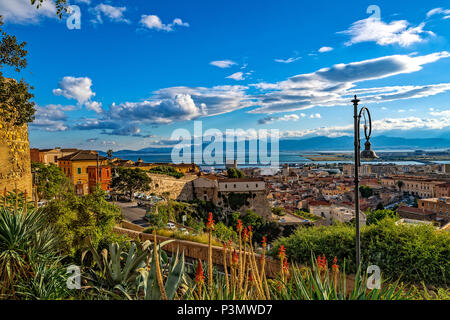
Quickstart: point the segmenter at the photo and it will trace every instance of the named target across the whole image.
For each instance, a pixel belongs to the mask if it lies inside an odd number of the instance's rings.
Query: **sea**
[[[305,158],[298,152],[279,152],[278,162],[281,167],[284,164],[288,164],[293,167],[308,164],[321,164],[325,165],[330,164],[352,164],[354,160],[324,161],[314,161]],[[171,153],[129,153],[131,154],[121,153],[118,157],[125,159],[136,161],[140,158],[145,162],[152,163],[173,163]],[[381,160],[367,162],[361,161],[362,164],[384,164],[407,165],[423,165],[423,162],[415,161],[385,161]],[[245,154],[245,162],[238,162],[238,167],[269,167],[269,164],[253,163],[249,163],[249,155]],[[218,169],[225,168],[225,156],[223,156],[221,164],[213,163],[200,163],[200,168],[209,168],[213,167]],[[434,163],[443,164],[449,164],[450,161],[434,161]],[[198,163],[198,160],[193,162]],[[312,152],[307,154],[313,154]]]

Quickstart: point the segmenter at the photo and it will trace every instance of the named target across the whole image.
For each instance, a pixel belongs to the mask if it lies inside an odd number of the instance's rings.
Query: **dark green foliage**
[[[249,205],[247,200],[251,197],[251,193],[236,193],[232,192],[227,196],[223,195],[223,200],[225,205],[227,205],[233,210],[238,210],[245,205]]]
[[[43,3],[47,1],[54,2],[55,6],[57,10],[56,15],[60,18],[62,18],[62,15],[66,12],[67,12],[68,1],[66,0],[30,0],[31,5],[35,5],[38,10],[42,5]]]
[[[376,210],[384,210],[384,206],[382,202],[379,202],[376,207]]]
[[[13,122],[14,125],[21,125],[34,119],[34,102],[29,102],[33,95],[29,91],[32,87],[22,80],[18,81],[4,77],[0,70],[0,116],[7,122]],[[0,15],[0,68],[7,66],[13,67],[17,73],[27,65],[26,57],[27,52],[25,49],[26,42],[18,42],[15,36],[9,35],[2,30],[3,21]]]
[[[150,190],[149,182],[150,184],[151,179],[146,173],[146,172],[138,168],[134,169],[122,168],[117,168],[116,171],[117,175],[113,174],[113,177],[111,183],[111,187],[116,191],[122,192],[129,195],[132,199],[134,192],[144,192]]]
[[[110,236],[116,223],[121,220],[121,212],[119,208],[105,200],[105,193],[101,188],[96,187],[93,193],[80,198],[73,193],[67,193],[60,199],[56,199],[49,202],[45,209],[45,211],[50,221],[56,228],[62,239],[62,242],[67,254],[79,254],[81,250],[85,248],[87,239],[90,239],[94,246],[97,247],[101,241]]]
[[[368,198],[373,195],[373,189],[368,186],[363,186],[365,185],[361,186],[360,185],[359,189],[362,197],[364,198]]]
[[[399,218],[397,212],[389,210],[384,209],[380,210],[370,210],[370,209],[365,213],[366,215],[366,221],[367,225],[371,225],[372,224],[377,223],[387,217],[396,219],[397,221]]]
[[[282,216],[286,215],[285,209],[282,207],[273,207],[271,210],[273,214],[277,215],[278,216]]]
[[[234,168],[228,168],[227,171],[228,178],[245,178],[245,174],[241,170]]]
[[[179,172],[174,168],[170,166],[158,166],[149,170],[150,173],[161,174],[162,174],[174,177],[178,179],[184,176],[184,174],[180,172]]]
[[[405,281],[420,283],[422,280],[427,284],[435,284],[441,286],[450,284],[450,233],[439,231],[428,225],[396,225],[394,219],[386,218],[377,223],[361,228],[361,252],[362,270],[366,269],[368,265],[374,264],[380,267],[383,274],[394,279],[400,278]],[[311,252],[317,255],[324,254],[331,257],[337,256],[338,261],[345,261],[348,272],[356,272],[355,259],[355,232],[353,227],[342,224],[337,225],[305,228],[301,227],[289,237],[281,238],[274,243],[272,254],[276,255],[281,244],[285,245],[287,257],[302,264],[309,264]]]
[[[38,194],[40,199],[45,199],[50,200],[57,196],[72,190],[73,186],[68,178],[57,165],[51,164],[47,166],[41,163],[32,162],[32,172],[35,177],[34,182],[37,187]]]

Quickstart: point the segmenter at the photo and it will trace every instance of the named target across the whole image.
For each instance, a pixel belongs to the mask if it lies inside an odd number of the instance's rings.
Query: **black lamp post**
[[[355,190],[354,188],[355,196],[355,205],[356,239],[356,265],[358,269],[360,265],[360,214],[359,191],[359,176],[360,158],[366,158],[372,160],[378,158],[375,152],[371,148],[371,144],[369,140],[371,135],[372,127],[371,118],[369,110],[367,107],[363,107],[358,111],[358,104],[359,100],[356,95],[352,101],[354,108],[354,145],[355,151],[354,162]],[[360,125],[361,115],[364,119],[364,132],[366,140],[365,145],[365,149],[360,154]]]

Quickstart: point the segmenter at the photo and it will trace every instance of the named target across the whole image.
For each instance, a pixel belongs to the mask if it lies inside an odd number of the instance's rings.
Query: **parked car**
[[[168,224],[167,222],[167,227],[172,230],[176,228],[174,224],[169,222]]]

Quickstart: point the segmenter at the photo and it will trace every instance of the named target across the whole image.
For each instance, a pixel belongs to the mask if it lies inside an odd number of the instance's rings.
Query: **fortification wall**
[[[0,193],[6,188],[7,191],[13,191],[15,187],[22,192],[26,191],[30,198],[32,194],[32,178],[31,171],[30,152],[28,136],[28,128],[26,124],[19,126],[15,126],[0,119]]]
[[[178,179],[170,176],[159,174],[148,173],[148,176],[153,180],[150,184],[151,190],[146,193],[149,194],[153,193],[159,196],[163,196],[167,191],[169,194],[169,198],[173,200],[186,201],[193,200],[194,193],[192,180],[196,180],[197,176],[188,174]]]

